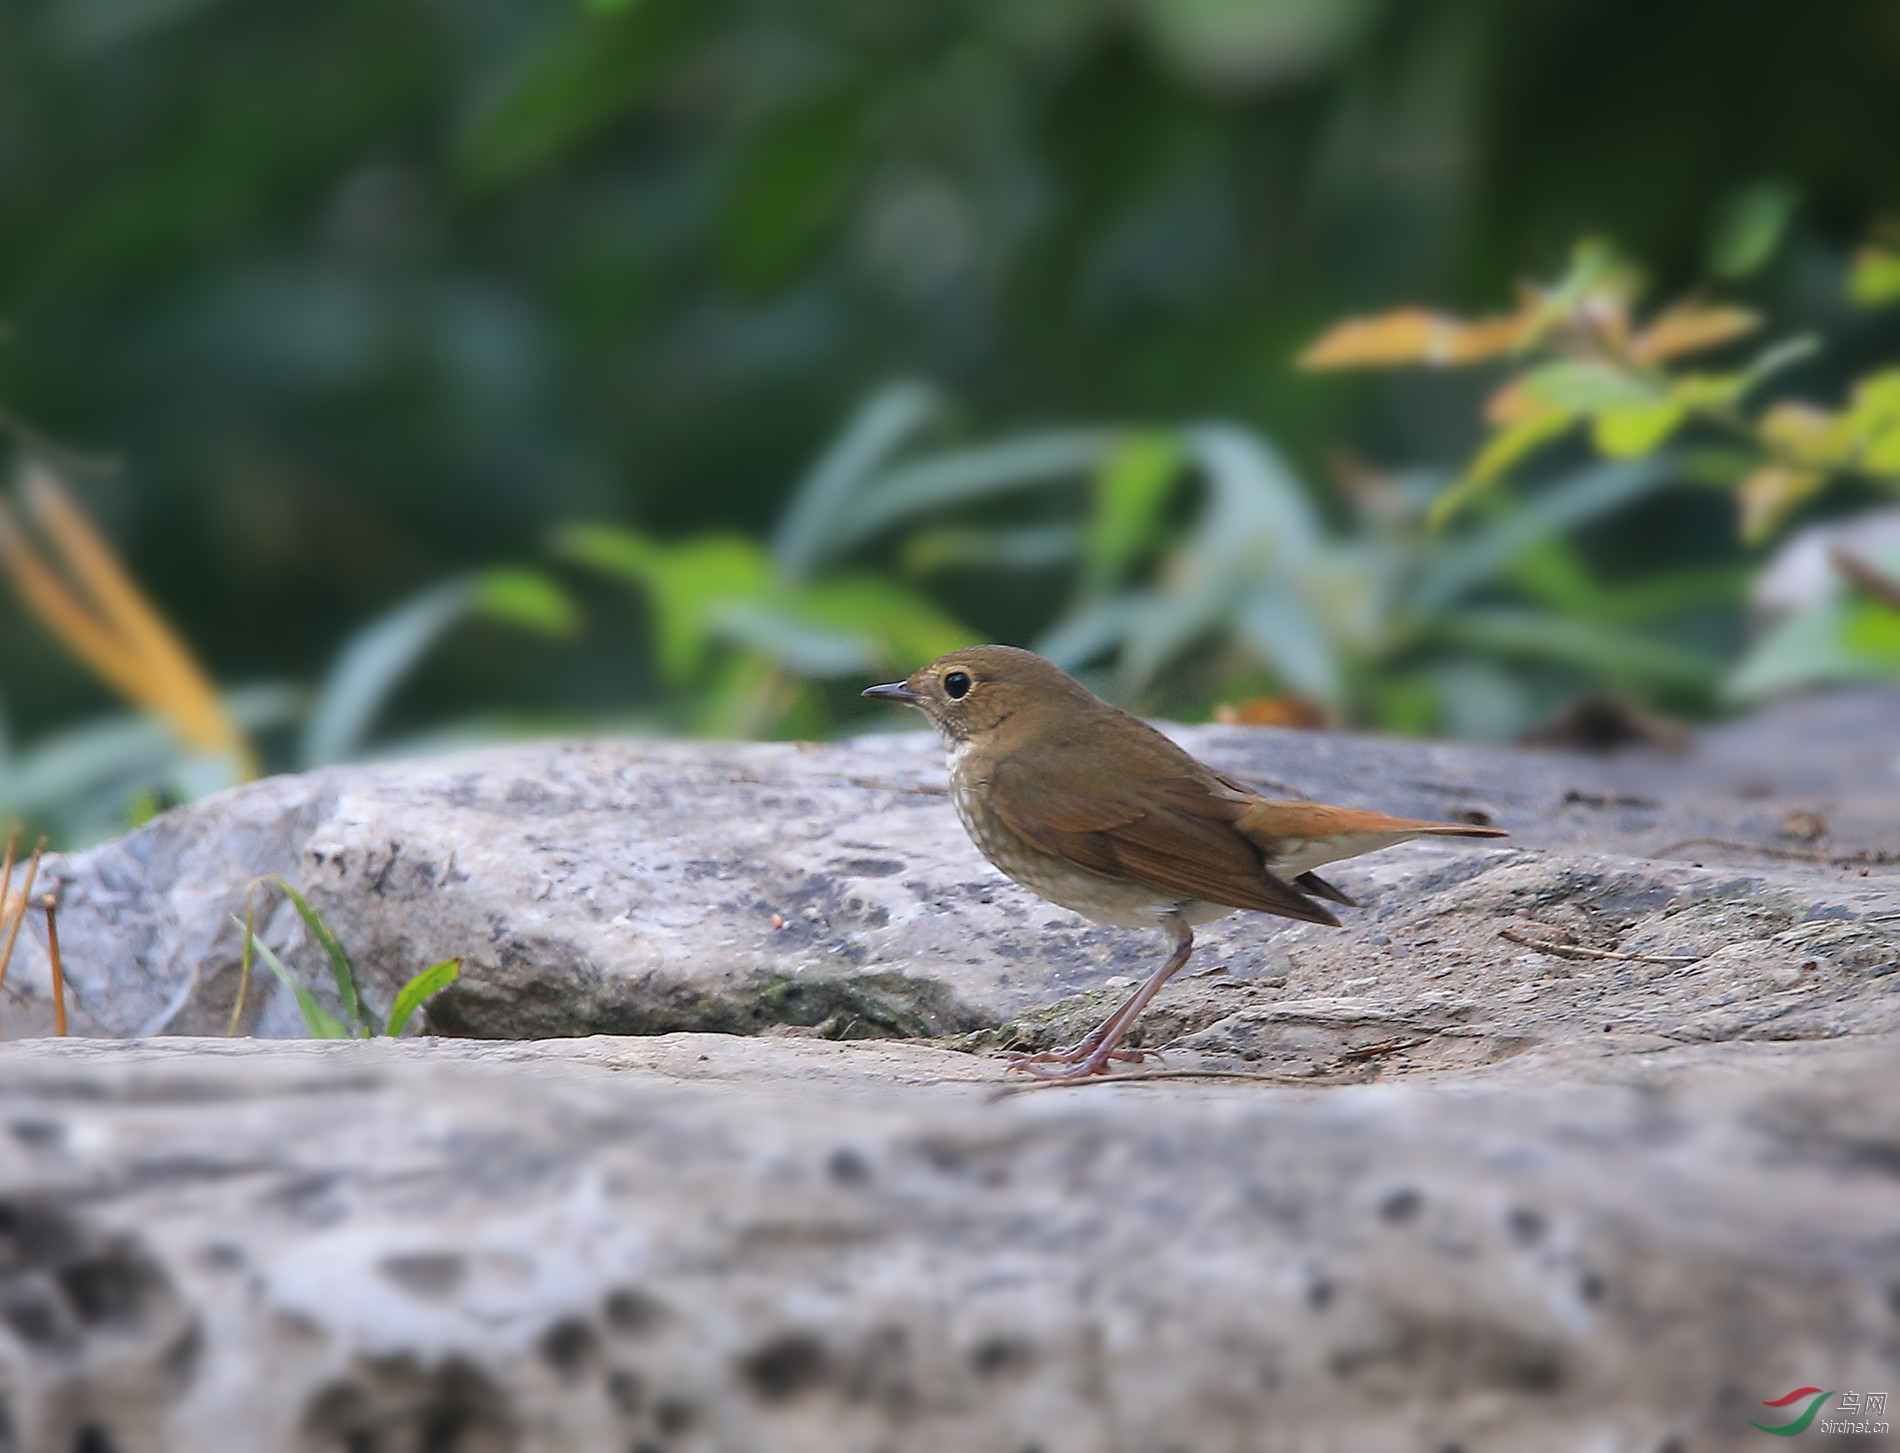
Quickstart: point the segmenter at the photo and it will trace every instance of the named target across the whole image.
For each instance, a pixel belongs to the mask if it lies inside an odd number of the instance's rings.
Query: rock
[[[1533,1053],[1453,1080],[1318,1090],[1230,1080],[1007,1088],[993,1061],[922,1046],[673,1035],[512,1045],[461,1042],[33,1041],[0,1054],[0,1402],[14,1449],[480,1450],[659,1449],[682,1453],[1188,1449],[1208,1453],[1287,1447],[1499,1450],[1742,1446],[1791,1387],[1900,1391],[1900,1244],[1893,1235],[1900,1129],[1900,1065],[1889,1041],[1685,1046],[1638,1069],[1610,1055]]]
[[[1484,816],[1517,834],[1500,848],[1400,848],[1329,873],[1363,902],[1336,931],[1245,915],[1222,921],[1139,1027],[1164,1058],[1103,1084],[1031,1086],[973,1047],[1050,1041],[1092,1022],[1155,957],[1143,935],[1088,928],[1001,880],[961,837],[933,740],[899,736],[824,747],[609,742],[529,746],[266,781],[177,811],[113,844],[48,863],[83,1032],[142,1039],[16,1039],[47,1026],[44,946],[25,936],[0,1011],[16,1041],[0,1048],[0,1451],[26,1453],[181,1450],[719,1453],[1348,1449],[1738,1448],[1802,1409],[1762,1407],[1795,1387],[1900,1393],[1900,873],[1900,697],[1874,694],[1786,706],[1708,736],[1686,755],[1581,756],[1254,730],[1182,729],[1182,739],[1223,768],[1329,799],[1425,816]],[[245,885],[278,873],[304,888],[351,949],[378,1008],[423,963],[462,955],[466,978],[430,1008],[432,1030],[499,1039],[631,1029],[647,1037],[321,1042],[219,1037],[233,1010]],[[320,994],[334,992],[293,911],[266,891],[263,934]],[[260,980],[239,1019],[263,1035],[301,1035],[293,1002]]]
[[[825,745],[608,742],[534,744],[271,779],[176,810],[120,840],[46,865],[62,896],[61,933],[79,1033],[119,1036],[223,1033],[236,1000],[246,885],[280,875],[305,891],[355,956],[370,1001],[382,1012],[411,973],[442,958],[463,958],[463,980],[429,1008],[433,1032],[499,1038],[805,1026],[835,1037],[934,1037],[997,1029],[1034,1040],[1033,1016],[1115,978],[1145,976],[1160,954],[1157,935],[1094,927],[1006,882],[969,845],[947,800],[940,747],[920,732]],[[1561,960],[1497,937],[1512,922],[1542,923],[1606,953],[1631,945],[1709,953],[1734,940],[1814,949],[1807,1002],[1736,1033],[1884,1031],[1891,1006],[1877,972],[1894,962],[1900,774],[1894,735],[1900,692],[1803,702],[1712,735],[1690,755],[1634,754],[1607,760],[1568,754],[1245,728],[1174,728],[1189,748],[1225,769],[1282,791],[1419,816],[1494,822],[1516,834],[1504,847],[1408,845],[1328,871],[1364,903],[1341,933],[1240,914],[1205,928],[1191,971],[1218,967],[1276,997],[1365,996],[1445,1017],[1454,1000],[1511,1036],[1599,1032],[1603,1020],[1660,1032],[1704,1023],[1704,975],[1610,969],[1617,960]],[[281,895],[263,887],[264,934],[333,1005],[329,971]],[[44,950],[29,932],[9,982],[28,1002],[3,1007],[10,1034],[50,1029]],[[267,1037],[305,1033],[293,1001],[266,975],[249,987],[240,1027]],[[1206,1015],[1192,979],[1158,1005],[1185,1021]],[[1550,980],[1566,983],[1533,1011],[1499,996]],[[1817,917],[1836,925],[1813,940],[1781,940]],[[1801,813],[1802,837],[1782,835],[1790,813]]]

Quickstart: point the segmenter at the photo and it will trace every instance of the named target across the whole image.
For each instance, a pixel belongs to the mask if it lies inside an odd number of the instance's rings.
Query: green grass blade
[[[339,941],[320,916],[294,888],[280,878],[279,883],[296,908],[310,932],[325,949],[337,986],[341,1003],[350,1022],[365,1035],[374,1035],[378,1028],[373,1015],[362,1000],[353,966]]]
[[[348,1028],[320,1005],[311,993],[300,984],[290,970],[255,934],[247,935],[252,949],[294,995],[313,1038],[349,1040],[353,1037]],[[243,929],[244,924],[233,916],[233,920]]]
[[[462,959],[448,959],[440,962],[415,975],[400,990],[392,1007],[386,1032],[388,1037],[398,1037],[409,1019],[425,1000],[455,981],[459,976]]]

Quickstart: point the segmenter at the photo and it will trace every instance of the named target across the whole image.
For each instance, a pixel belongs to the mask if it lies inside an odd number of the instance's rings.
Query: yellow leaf
[[[1346,320],[1333,327],[1299,356],[1298,365],[1308,370],[1413,364],[1447,365],[1467,363],[1508,353],[1517,347],[1526,334],[1525,317],[1512,315],[1467,322],[1417,309],[1404,309],[1376,317]]]
[[[1681,424],[1685,416],[1683,405],[1671,400],[1615,408],[1598,413],[1593,421],[1593,442],[1600,453],[1611,458],[1633,458],[1647,454],[1662,444]]]
[[[1738,497],[1741,508],[1741,529],[1744,540],[1751,544],[1763,541],[1797,508],[1821,489],[1827,477],[1822,471],[1767,465],[1751,473],[1739,486]]]
[[[1784,401],[1773,406],[1759,420],[1757,427],[1764,440],[1799,463],[1824,467],[1845,463],[1851,440],[1839,417],[1811,405]]]
[[[1678,304],[1662,313],[1648,324],[1629,346],[1630,355],[1641,363],[1654,364],[1682,355],[1707,349],[1746,335],[1759,327],[1760,319],[1748,310],[1732,307],[1705,307],[1692,304]]]
[[[1534,416],[1544,415],[1552,412],[1551,406],[1525,389],[1523,376],[1510,380],[1491,395],[1484,408],[1485,421],[1499,427],[1521,422]]]

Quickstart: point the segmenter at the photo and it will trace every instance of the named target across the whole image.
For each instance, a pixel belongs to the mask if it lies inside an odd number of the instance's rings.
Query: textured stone
[[[994,1062],[923,1046],[680,1035],[535,1044],[35,1041],[0,1053],[0,1400],[21,1453],[120,1450],[663,1450],[672,1453],[964,1453],[968,1450],[1583,1450],[1752,1447],[1762,1402],[1801,1385],[1900,1393],[1900,1061],[1885,1042],[1688,1045],[1665,1054],[1543,1049],[1450,1079],[1328,1089],[1154,1080],[1003,1092]]]
[[[904,733],[820,746],[615,741],[537,744],[275,778],[174,811],[124,839],[46,865],[63,898],[61,929],[80,1032],[118,1036],[223,1032],[236,997],[245,885],[278,874],[305,890],[355,955],[371,1001],[384,1009],[407,976],[439,958],[464,958],[464,980],[431,1007],[434,1031],[497,1038],[821,1025],[832,1036],[937,1036],[984,1029],[1155,964],[1158,935],[1094,927],[1006,882],[969,845],[948,802],[936,738]],[[1900,693],[1868,693],[1791,705],[1711,736],[1684,757],[1636,753],[1608,761],[1571,754],[1248,729],[1182,728],[1176,735],[1215,765],[1278,790],[1416,816],[1482,818],[1516,834],[1503,846],[1410,844],[1328,871],[1367,907],[1346,912],[1347,930],[1313,930],[1246,913],[1207,926],[1192,968],[1224,965],[1234,977],[1285,981],[1286,994],[1461,993],[1510,964],[1516,977],[1563,971],[1495,938],[1498,919],[1551,914],[1599,950],[1653,942],[1681,951],[1688,922],[1766,942],[1817,915],[1868,926],[1851,957],[1893,960],[1876,917],[1900,910],[1892,861],[1900,852]],[[1700,979],[1571,970],[1569,978],[1608,985],[1615,1017],[1692,1021],[1704,1008]],[[0,1007],[10,1034],[50,1028],[44,952],[29,933],[11,982],[28,1001]],[[333,996],[327,971],[287,905],[265,890],[265,940],[283,949],[319,996]],[[243,1028],[267,1037],[303,1034],[294,1003],[266,976],[248,993]],[[1827,970],[1846,940],[1822,936],[1815,952]],[[1425,957],[1453,971],[1445,984],[1423,977]],[[1743,923],[1742,904],[1779,904]]]
[[[1875,693],[1787,705],[1708,736],[1686,755],[1597,758],[1320,735],[1190,728],[1181,737],[1223,768],[1322,798],[1424,816],[1483,815],[1517,834],[1498,849],[1409,845],[1333,873],[1363,904],[1338,931],[1243,915],[1220,922],[1139,1028],[1164,1059],[1108,1083],[1026,1087],[977,1047],[1072,1035],[1154,961],[1149,937],[1088,927],[1000,880],[962,839],[932,739],[894,736],[819,748],[611,742],[527,746],[269,780],[173,813],[113,844],[49,863],[82,1031],[150,1040],[16,1038],[48,1026],[43,946],[24,936],[0,1019],[16,1042],[0,1047],[0,1450],[11,1453],[248,1449],[309,1453],[966,1453],[1265,1453],[1269,1450],[1699,1450],[1757,1443],[1763,1402],[1803,1385],[1900,1395],[1900,697]],[[446,1038],[351,1044],[217,1037],[232,1012],[245,884],[276,873],[305,888],[355,953],[376,1004],[431,959],[464,955],[467,978],[432,1008],[431,1027],[500,1039],[615,1029],[747,1031],[489,1044]],[[293,913],[267,894],[264,934],[321,994],[333,992]],[[245,1028],[301,1035],[293,1003],[264,980],[247,997]]]

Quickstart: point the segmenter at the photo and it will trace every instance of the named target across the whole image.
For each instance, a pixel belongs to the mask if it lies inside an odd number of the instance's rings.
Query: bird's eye
[[[946,694],[953,700],[961,699],[967,695],[972,685],[972,679],[966,672],[954,671],[947,674],[943,679],[943,686]]]

